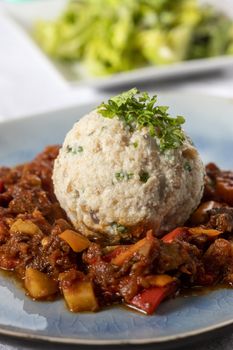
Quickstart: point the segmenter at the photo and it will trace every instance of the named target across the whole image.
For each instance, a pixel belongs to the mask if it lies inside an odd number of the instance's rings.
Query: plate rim
[[[40,340],[52,343],[62,344],[66,344],[73,345],[71,344],[82,345],[98,346],[121,345],[141,345],[164,344],[180,340],[184,340],[195,336],[207,334],[216,330],[219,330],[225,327],[229,326],[233,324],[233,317],[231,320],[225,321],[218,324],[190,331],[176,335],[164,336],[152,338],[134,339],[116,339],[112,340],[108,339],[95,339],[95,340],[79,338],[61,337],[42,335],[30,330],[30,332],[12,330],[8,330],[4,328],[0,325],[0,334],[3,335],[10,336],[22,339],[35,340]]]

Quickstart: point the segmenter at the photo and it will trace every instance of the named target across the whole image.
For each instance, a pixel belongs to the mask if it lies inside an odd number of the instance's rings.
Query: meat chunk
[[[219,169],[215,164],[211,163],[209,163],[206,167],[206,181],[204,195],[204,199],[207,200],[212,200],[222,202],[224,202],[231,206],[233,205],[233,172],[231,171],[224,171]]]
[[[158,265],[155,270],[160,273],[176,270],[182,267],[183,271],[195,273],[196,269],[195,264],[196,257],[200,256],[199,249],[193,245],[183,241],[175,241],[177,242],[166,244],[161,244],[160,256]]]
[[[9,204],[9,208],[12,213],[16,214],[28,212],[30,213],[34,211],[36,209],[40,210],[44,215],[47,215],[50,211],[51,203],[48,198],[46,192],[42,191],[33,190],[24,190],[20,188],[18,188],[12,193],[13,199]]]
[[[221,208],[217,208],[211,209],[208,213],[210,217],[209,221],[207,225],[207,226],[212,228],[217,229],[223,232],[232,232],[233,230],[233,208],[229,207],[223,207]]]
[[[224,239],[220,238],[216,239],[214,243],[210,245],[204,256],[204,263],[207,271],[214,273],[214,275],[219,275],[230,263],[231,265],[232,253],[232,244],[228,241]]]

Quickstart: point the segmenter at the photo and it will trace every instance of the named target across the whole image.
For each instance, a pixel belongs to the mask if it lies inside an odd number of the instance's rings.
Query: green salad
[[[61,16],[54,21],[39,21],[35,24],[34,33],[36,39],[44,51],[53,58],[64,61],[79,62],[85,71],[91,75],[105,75],[129,70],[150,65],[163,65],[188,60],[216,56],[226,54],[233,54],[233,21],[225,15],[210,6],[202,6],[195,0],[71,0]]]

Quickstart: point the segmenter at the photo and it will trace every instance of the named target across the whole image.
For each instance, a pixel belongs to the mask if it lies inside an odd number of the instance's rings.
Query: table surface
[[[0,0],[0,105],[0,121],[6,120],[45,111],[57,109],[79,104],[85,102],[90,102],[96,98],[102,98],[109,93],[100,92],[88,87],[71,87],[45,65],[41,61],[30,48],[30,44],[24,36],[13,27],[10,22],[3,14],[3,4]],[[147,86],[143,86],[143,89],[153,91],[157,93],[169,90],[191,91],[225,97],[233,98],[233,69],[229,70],[191,79],[177,79],[172,81],[160,83],[151,83]],[[57,350],[74,349],[74,347],[42,344],[43,343],[34,343],[0,336],[0,350],[20,350],[24,349],[33,350],[38,350],[43,348],[50,349],[56,348]],[[189,346],[190,350],[233,350],[233,336],[229,330],[228,332],[214,339],[210,339],[204,344]],[[78,346],[79,350],[85,350],[87,347]],[[110,94],[115,94],[112,90]]]

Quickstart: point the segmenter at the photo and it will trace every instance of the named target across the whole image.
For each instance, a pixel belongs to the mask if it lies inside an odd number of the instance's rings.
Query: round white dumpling
[[[150,135],[147,128],[138,129],[132,132],[122,121],[117,118],[108,119],[104,117],[95,110],[76,123],[66,137],[54,166],[53,178],[55,193],[61,206],[66,212],[76,229],[85,235],[103,239],[112,244],[134,237],[138,237],[148,229],[152,229],[155,235],[168,231],[184,223],[200,202],[202,196],[204,184],[204,167],[199,155],[189,138],[185,136],[184,142],[178,148],[161,151],[158,140]]]

